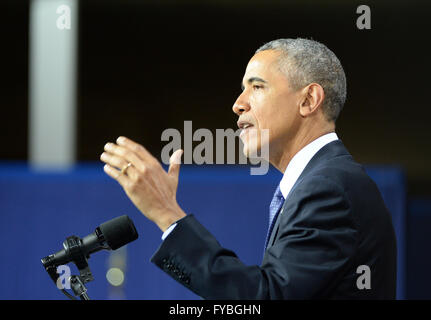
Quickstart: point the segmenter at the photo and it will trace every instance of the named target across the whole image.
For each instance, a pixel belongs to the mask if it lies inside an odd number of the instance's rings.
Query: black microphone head
[[[137,239],[138,238],[138,234],[135,227],[133,222],[126,214],[108,221],[100,225],[99,228],[102,234],[108,245],[112,250],[116,250],[124,245]]]

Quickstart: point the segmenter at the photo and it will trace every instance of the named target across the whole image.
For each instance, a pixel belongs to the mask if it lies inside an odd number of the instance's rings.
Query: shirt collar
[[[333,141],[338,140],[338,136],[335,132],[331,132],[320,137],[316,139],[304,147],[298,152],[294,156],[289,163],[283,175],[282,179],[280,183],[280,189],[283,195],[284,199],[286,199],[293,186],[305,168],[308,163],[319,150],[327,144]]]

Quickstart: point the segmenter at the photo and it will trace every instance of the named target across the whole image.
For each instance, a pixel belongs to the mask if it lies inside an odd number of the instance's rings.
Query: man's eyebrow
[[[254,82],[261,82],[266,84],[268,82],[263,79],[258,77],[251,77],[247,80],[248,84],[250,84]],[[244,90],[244,85],[242,81],[241,84],[241,89]]]

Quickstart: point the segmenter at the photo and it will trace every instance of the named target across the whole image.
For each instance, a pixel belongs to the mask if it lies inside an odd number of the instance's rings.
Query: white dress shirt
[[[338,137],[335,132],[331,132],[320,137],[316,139],[304,147],[298,152],[294,156],[289,163],[283,175],[282,179],[280,183],[280,189],[285,200],[286,200],[292,188],[303,171],[309,162],[318,151],[327,144],[333,141],[338,140]]]
[[[316,139],[304,147],[298,152],[294,156],[289,163],[283,175],[282,179],[280,183],[280,189],[285,200],[299,177],[308,163],[319,150],[327,144],[333,141],[338,140],[338,137],[335,132],[331,132],[320,137]],[[162,235],[162,240],[164,240],[172,231],[175,227],[177,223],[173,223]]]

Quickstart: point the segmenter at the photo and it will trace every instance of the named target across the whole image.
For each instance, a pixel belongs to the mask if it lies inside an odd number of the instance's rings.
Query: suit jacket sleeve
[[[280,215],[279,228],[273,244],[266,252],[261,266],[247,266],[239,260],[235,253],[222,247],[211,233],[198,222],[193,215],[189,215],[178,222],[177,226],[161,245],[151,259],[160,268],[201,297],[208,299],[307,299],[324,297],[341,279],[352,263],[357,244],[357,232],[350,213],[350,204],[342,188],[326,177],[314,177],[300,183],[292,192]]]

